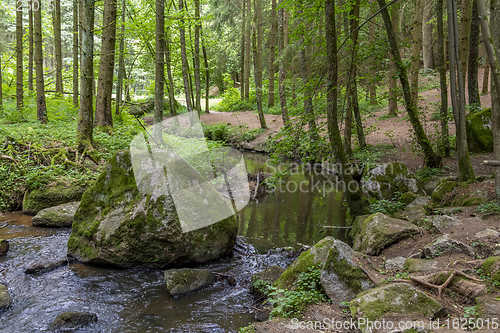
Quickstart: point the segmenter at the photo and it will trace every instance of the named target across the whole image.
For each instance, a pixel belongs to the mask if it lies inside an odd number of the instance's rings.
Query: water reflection
[[[323,228],[323,226],[345,226],[345,210],[342,192],[336,191],[334,184],[335,178],[305,168],[297,170],[271,193],[259,200],[252,202],[240,211],[239,222],[239,234],[254,239],[253,243],[260,252],[276,247],[290,246],[298,243],[310,245],[320,240],[326,236],[331,236],[348,242],[345,229]],[[267,157],[260,155],[246,156],[247,169],[249,173],[264,172],[271,172],[275,170],[266,165]]]

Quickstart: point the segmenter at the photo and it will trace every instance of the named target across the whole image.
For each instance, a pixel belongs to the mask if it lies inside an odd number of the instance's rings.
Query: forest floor
[[[388,118],[382,117],[388,113],[388,107],[384,107],[375,112],[364,116],[364,126],[367,130],[366,140],[368,145],[384,145],[388,147],[386,153],[380,157],[380,162],[403,162],[413,173],[423,167],[423,157],[414,152],[418,150],[414,136],[411,134],[412,126],[408,118],[403,102],[399,100],[398,105],[399,115],[394,118]],[[438,108],[440,104],[440,88],[423,91],[419,93],[419,106],[422,111],[422,123],[427,134],[432,141],[436,141],[440,124],[440,120],[431,120],[434,113],[438,112]],[[225,123],[235,126],[246,125],[249,130],[260,128],[260,122],[256,111],[226,112],[213,112],[209,114],[202,113],[201,120],[206,125]],[[265,114],[265,118],[268,129],[249,143],[252,147],[266,140],[271,136],[275,136],[283,126],[282,115]],[[476,175],[490,174],[492,169],[482,165],[483,160],[492,159],[492,153],[490,154],[471,154],[471,161]],[[451,176],[458,174],[456,156],[452,156],[444,159],[444,164]],[[486,108],[491,107],[491,93],[481,95],[481,107]],[[455,134],[455,128],[454,121],[450,121],[448,124],[450,136]],[[479,72],[479,87],[482,87],[483,77],[482,68]],[[326,119],[319,118],[317,123],[326,127]],[[451,97],[448,101],[451,106]]]

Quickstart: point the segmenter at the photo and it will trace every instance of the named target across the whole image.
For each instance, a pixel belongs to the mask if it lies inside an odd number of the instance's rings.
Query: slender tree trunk
[[[359,25],[359,0],[356,0],[349,15],[350,30],[352,41],[350,53],[350,66],[348,70],[348,79],[346,92],[347,96],[347,104],[344,131],[345,151],[348,156],[352,156],[352,147],[351,143],[352,131],[353,105],[358,103],[354,99],[353,88],[356,84],[356,69],[357,47],[358,31],[357,29]]]
[[[121,13],[121,19],[120,40],[119,49],[118,72],[116,93],[116,97],[115,114],[120,116],[121,112],[122,99],[123,91],[123,83],[125,67],[124,56],[125,48],[124,50],[125,32],[125,17],[126,5],[125,0],[122,0]]]
[[[63,93],[62,67],[61,32],[61,17],[60,0],[54,0],[53,20],[54,36],[55,65],[56,69],[55,76],[56,80],[56,84],[55,91],[57,96],[61,97]]]
[[[209,98],[210,78],[210,71],[209,67],[207,54],[206,50],[205,41],[203,37],[203,30],[201,30],[202,42],[202,50],[204,59],[205,71],[205,104],[206,102],[205,109],[206,113],[210,113],[209,108]]]
[[[1,60],[1,58],[0,61],[0,111],[4,110],[3,109],[3,89],[2,85],[3,81],[2,76]]]
[[[171,65],[171,54],[170,50],[171,46],[170,33],[170,27],[167,27],[167,31],[165,35],[166,36],[165,57],[167,72],[169,88],[169,101],[171,113],[172,117],[177,115],[176,110],[177,108],[175,100],[175,90],[173,80]]]
[[[76,142],[80,154],[87,149],[92,147],[93,137],[93,97],[92,93],[93,89],[93,60],[94,18],[95,4],[94,0],[81,0],[80,14],[81,16],[81,34],[80,32],[81,40],[81,84],[80,89],[81,93],[80,98],[79,116],[78,121]]]
[[[23,14],[22,10],[16,10],[16,103],[18,112],[23,106],[23,35],[22,14]]]
[[[393,58],[391,58],[390,60],[389,83],[388,81],[389,91],[388,116],[393,117],[397,117],[398,113],[397,99],[399,94],[397,86],[397,68]],[[399,30],[398,26],[399,22],[399,3],[397,2],[392,5],[391,11],[392,15],[392,24],[394,33],[397,39]]]
[[[355,119],[356,129],[358,137],[360,149],[363,150],[367,149],[366,141],[363,128],[362,120],[360,112],[357,85],[357,81],[355,80],[352,87],[352,108]],[[354,67],[354,77],[357,76],[356,72],[358,67]]]
[[[242,0],[242,16],[241,37],[240,60],[240,96],[242,100],[245,98],[245,72],[246,74],[245,67],[245,56],[246,50],[245,52],[246,36],[246,0]]]
[[[450,148],[448,124],[448,99],[447,78],[447,74],[444,50],[444,42],[443,9],[443,0],[437,0],[436,7],[437,26],[438,36],[438,51],[439,67],[441,99],[440,111],[441,125],[441,148],[445,156],[450,156]]]
[[[79,0],[73,0],[73,43],[72,47],[73,65],[73,104],[76,108],[78,106],[79,94],[79,90],[78,86],[79,82],[79,33],[79,21],[78,6]]]
[[[459,38],[459,43],[458,47],[460,51],[460,61],[462,77],[462,81],[465,83],[466,76],[469,51],[469,39],[471,26],[472,14],[472,10],[473,0],[462,0],[461,9],[461,14]]]
[[[499,0],[491,0],[491,6],[490,10],[491,16],[491,39],[486,37],[487,33],[483,29],[483,39],[489,39],[484,43],[488,50],[488,56],[492,65],[491,95],[492,109],[492,123],[494,150],[494,160],[500,160],[500,77],[499,59],[498,59],[500,48],[500,4]],[[495,185],[496,199],[497,203],[500,203],[500,168],[495,168]],[[485,11],[480,9],[480,15],[484,18]],[[482,8],[484,8],[483,0],[480,0]],[[481,24],[486,28],[486,23],[485,21]],[[493,45],[486,45],[491,43]],[[495,53],[491,51],[496,50]]]
[[[195,86],[196,92],[195,90],[196,101],[195,105],[199,115],[200,115],[201,111],[201,90],[200,55],[200,29],[201,25],[200,20],[200,0],[194,0],[195,8],[195,15],[196,21],[195,26],[194,49],[195,47],[194,54],[194,68]]]
[[[41,10],[34,11],[34,40],[35,48],[34,53],[36,69],[36,89],[37,113],[37,117],[40,122],[44,124],[47,122],[47,112],[44,87],[43,66],[42,34],[42,25]]]
[[[29,23],[28,44],[29,42],[28,61],[28,88],[29,92],[34,90],[33,83],[33,70],[34,66],[33,49],[33,12],[31,9],[32,5],[32,1],[29,1],[28,3],[30,7],[29,11],[28,9],[29,14],[29,18],[28,19]]]
[[[427,69],[434,69],[433,48],[433,43],[432,39],[433,35],[433,7],[436,0],[424,0],[425,6],[423,16],[423,62],[424,70],[427,71]]]
[[[416,0],[415,10],[412,28],[413,29],[412,38],[412,56],[410,70],[410,87],[411,95],[413,100],[413,104],[418,107],[418,84],[420,64],[420,53],[422,49],[422,24],[424,1],[426,0]]]
[[[467,144],[465,117],[465,92],[462,71],[462,66],[459,61],[461,59],[460,54],[463,48],[458,49],[458,24],[456,4],[455,0],[448,0],[448,22],[450,62],[450,85],[452,105],[455,123],[456,133],[456,144],[458,160],[459,179],[462,181],[475,180],[474,174],[470,160]],[[458,96],[456,95],[458,87]]]
[[[481,106],[480,98],[479,94],[478,73],[479,41],[480,30],[479,23],[480,18],[479,17],[477,5],[477,0],[473,0],[472,18],[471,22],[469,44],[468,67],[467,78],[468,76],[468,89],[469,105],[474,106],[480,108]]]
[[[275,72],[275,68],[274,61],[275,63],[276,43],[277,17],[276,12],[276,0],[271,0],[271,23],[269,37],[270,49],[269,47],[270,52],[269,61],[269,84],[268,103],[268,107],[273,107],[274,105],[275,94],[274,92],[275,88],[274,79]]]
[[[259,49],[257,38],[257,33],[258,29],[257,27],[260,22],[258,18],[259,14],[259,5],[258,0],[254,0],[254,13],[252,31],[253,60],[254,62],[254,77],[256,89],[256,101],[259,117],[261,128],[266,129],[267,127],[262,107],[262,70],[260,62]]]
[[[488,93],[489,89],[489,85],[490,67],[488,58],[486,57],[483,73],[483,81],[481,93],[483,95]]]
[[[245,84],[244,82],[245,88],[245,97],[244,95],[245,100],[249,100],[250,86],[250,57],[251,57],[250,53],[251,45],[250,41],[251,25],[249,22],[252,14],[251,5],[251,0],[247,0],[246,7],[247,11],[246,20],[246,31],[245,64]]]
[[[101,54],[99,65],[99,72],[97,94],[96,102],[95,123],[96,126],[105,128],[108,127],[113,127],[111,100],[112,95],[114,68],[115,57],[116,37],[117,0],[104,0],[103,24]]]
[[[418,117],[418,112],[417,107],[414,103],[411,95],[405,66],[402,62],[395,36],[392,26],[390,17],[387,8],[385,8],[385,0],[377,0],[381,9],[384,8],[381,12],[384,20],[389,41],[395,62],[398,69],[398,74],[402,86],[406,109],[413,128],[414,133],[424,155],[424,162],[427,167],[440,167],[442,164],[441,156],[434,151]]]
[[[327,117],[328,133],[333,154],[336,160],[342,164],[342,167],[346,166],[348,162],[347,157],[342,147],[342,141],[338,124],[337,93],[338,64],[337,53],[337,40],[335,24],[335,0],[325,0],[325,35],[328,67],[327,72]],[[350,214],[352,218],[364,214],[366,210],[361,197],[361,192],[359,183],[353,181],[351,173],[341,172],[340,176],[346,188],[345,193],[347,203],[350,210]]]
[[[165,75],[164,71],[165,67],[164,61],[165,57],[164,43],[165,31],[165,0],[156,0],[156,25],[155,34],[156,38],[155,45],[156,43],[155,57],[155,88],[154,111],[154,124],[162,123],[163,119],[164,99],[164,81]],[[154,126],[153,133],[153,137],[160,142],[162,141],[162,126]]]
[[[278,39],[279,63],[279,93],[281,109],[282,117],[284,125],[288,127],[289,119],[286,100],[286,95],[284,86],[285,76],[285,72],[283,56],[284,50],[284,9],[280,8],[278,11]],[[280,4],[284,0],[280,0]]]
[[[184,92],[185,92],[186,105],[188,112],[192,111],[191,97],[191,93],[189,79],[189,73],[187,56],[186,51],[185,30],[184,9],[184,0],[179,0],[179,10],[181,13],[181,18],[179,21],[179,30],[181,50],[182,69],[183,75]]]
[[[369,77],[367,88],[367,92],[369,96],[370,105],[377,105],[377,88],[376,69],[378,66],[378,60],[373,56],[370,58],[368,71]],[[371,20],[368,24],[369,28],[372,33],[369,34],[369,41],[374,44],[376,43],[375,36],[376,36],[374,32],[376,32],[378,27],[376,23]],[[370,16],[376,12],[376,7],[372,5],[370,7]],[[391,66],[390,72],[395,72],[395,69],[391,60]],[[397,7],[398,2],[392,5]],[[395,78],[392,78],[393,82],[395,82]],[[392,76],[391,75],[389,79],[390,81]],[[397,111],[397,105],[396,108]]]

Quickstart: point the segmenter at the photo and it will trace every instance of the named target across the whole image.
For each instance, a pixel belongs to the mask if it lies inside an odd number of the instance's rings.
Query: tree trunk
[[[242,17],[241,36],[240,59],[240,98],[243,100],[245,97],[245,58],[246,28],[246,0],[242,0]]]
[[[186,101],[186,105],[188,112],[192,112],[191,98],[191,94],[189,80],[189,73],[187,56],[186,51],[185,31],[184,10],[184,4],[183,0],[179,0],[179,10],[181,13],[181,18],[179,21],[180,43],[181,47],[181,56],[182,64],[183,80],[185,97]]]
[[[500,100],[499,59],[498,59],[500,48],[500,0],[491,0],[491,7],[490,11],[491,15],[491,39],[486,37],[485,30],[483,30],[483,39],[489,39],[484,45],[489,49],[488,56],[492,65],[491,95],[492,109],[492,123],[494,150],[494,160],[500,160]],[[496,167],[495,170],[495,183],[496,199],[497,203],[500,203],[500,168]],[[480,15],[483,17],[486,15],[482,15],[486,11],[480,11]],[[493,47],[487,47],[487,43],[491,43]],[[483,26],[486,25],[486,21],[482,22]],[[484,9],[484,4],[482,4],[482,0],[480,0],[482,6]],[[491,51],[496,50],[496,53]]]
[[[124,56],[125,26],[125,17],[126,5],[125,0],[122,0],[121,13],[121,24],[120,37],[119,52],[118,69],[117,82],[116,95],[116,99],[115,114],[120,116],[121,112],[122,101],[123,89],[123,83],[125,67]]]
[[[171,46],[170,33],[170,27],[167,27],[167,31],[165,35],[166,39],[165,42],[165,59],[167,71],[168,80],[169,88],[169,101],[171,113],[172,117],[177,115],[176,111],[177,107],[175,101],[175,91],[173,80],[171,65],[171,54],[170,50]]]
[[[490,67],[488,58],[486,57],[483,73],[483,82],[482,87],[481,94],[487,94],[489,90],[489,85]]]
[[[441,99],[440,111],[441,125],[441,149],[445,156],[450,156],[450,148],[448,124],[448,99],[447,78],[447,74],[444,50],[444,43],[443,10],[443,0],[438,0],[436,6],[437,27],[438,35],[438,51],[439,67]]]
[[[389,105],[388,116],[391,117],[398,117],[398,112],[397,99],[399,94],[397,86],[397,68],[393,58],[391,58],[390,61],[389,80],[388,84],[389,88],[389,100],[388,107]],[[395,36],[398,36],[399,28],[398,29],[399,19],[399,2],[397,2],[392,5],[391,11],[392,15],[392,23],[393,29]]]
[[[328,67],[327,72],[327,117],[328,133],[333,154],[336,160],[340,162],[343,167],[347,165],[348,161],[342,146],[342,141],[338,124],[337,93],[338,64],[337,53],[337,40],[335,24],[335,0],[325,0],[325,34],[327,58]],[[357,216],[364,214],[367,208],[363,205],[359,183],[353,180],[351,174],[346,172],[341,172],[340,176],[346,188],[345,193],[347,203],[350,210],[350,214],[353,219]],[[351,189],[352,185],[356,185],[355,189]]]
[[[358,32],[357,28],[359,25],[359,0],[356,0],[349,15],[350,26],[349,31],[352,35],[352,41],[350,53],[350,65],[348,71],[348,76],[346,92],[347,98],[347,104],[345,122],[344,131],[345,151],[348,156],[352,156],[352,147],[351,143],[352,131],[353,106],[358,103],[354,99],[353,88],[356,84],[356,69],[357,47]]]
[[[427,71],[427,69],[434,69],[433,48],[432,34],[433,32],[433,12],[434,0],[425,0],[425,6],[423,16],[423,61],[424,71]]]
[[[356,130],[358,137],[360,149],[363,150],[367,149],[366,141],[363,128],[362,119],[360,113],[358,94],[357,86],[357,82],[358,81],[354,80],[352,88],[352,108],[355,119]],[[357,66],[354,69],[354,77],[358,76],[356,72],[357,70]]]
[[[371,56],[369,63],[369,67],[368,69],[369,77],[367,89],[368,97],[370,101],[370,105],[377,105],[377,85],[376,74],[378,62],[374,56]],[[371,32],[377,32],[378,26],[372,19],[368,24]],[[370,43],[376,43],[375,33],[369,33],[369,39]],[[376,7],[370,4],[370,16],[376,13]],[[391,66],[390,72],[394,72],[396,71],[392,61],[391,62]],[[390,76],[389,81],[389,85],[391,80],[395,83],[395,79]],[[392,5],[397,7],[398,2]],[[396,109],[397,111],[397,104]]]
[[[199,116],[201,112],[201,86],[200,63],[200,0],[194,0],[195,8],[195,15],[196,21],[195,26],[194,49],[195,47],[194,54],[194,71],[195,83],[196,108]]]
[[[475,180],[475,178],[470,159],[467,143],[465,117],[465,92],[463,79],[462,66],[459,61],[462,57],[459,55],[463,48],[458,49],[458,24],[456,4],[455,0],[448,0],[448,28],[449,36],[450,82],[451,98],[456,131],[456,145],[458,160],[459,179],[462,181]],[[458,97],[456,94],[458,89]]]
[[[279,93],[281,109],[282,117],[284,125],[288,127],[289,119],[287,107],[285,88],[284,89],[285,73],[283,56],[284,50],[284,9],[280,8],[278,11],[278,40],[279,62]],[[282,0],[278,3],[281,4]]]
[[[473,0],[462,0],[461,9],[461,16],[459,37],[459,43],[460,61],[462,77],[462,82],[466,83],[465,82],[467,70],[468,57],[469,53],[469,40],[471,25]]]
[[[80,92],[81,90],[80,101],[79,116],[78,121],[76,143],[81,154],[86,148],[91,148],[93,137],[93,97],[92,93],[93,87],[93,60],[94,16],[94,0],[81,0],[81,25],[80,23],[81,31],[81,81]]]
[[[251,0],[247,0],[246,7],[247,12],[246,19],[246,31],[245,64],[245,97],[244,95],[245,100],[249,100],[250,84],[250,59],[251,55],[250,53],[251,45],[250,43],[251,25],[249,22],[252,14],[251,5]]]
[[[206,113],[210,113],[209,108],[209,98],[210,78],[210,71],[209,67],[207,54],[206,50],[205,41],[203,37],[203,30],[201,30],[202,42],[202,50],[204,59],[205,71],[205,109]],[[241,84],[241,79],[240,82]]]
[[[471,22],[469,43],[468,68],[467,76],[468,78],[468,84],[467,82],[468,89],[469,105],[479,108],[481,107],[479,92],[478,77],[478,69],[479,61],[478,63],[479,51],[479,41],[480,29],[479,24],[480,20],[478,12],[477,4],[477,0],[473,0],[472,18]]]
[[[79,27],[78,4],[79,0],[73,0],[73,43],[72,48],[73,64],[72,69],[73,67],[73,104],[76,108],[78,106],[79,94],[79,87],[78,89],[79,80],[79,30],[78,32]]]
[[[33,70],[34,66],[33,49],[33,11],[31,10],[32,2],[33,1],[29,1],[28,3],[30,7],[29,11],[28,9],[29,15],[29,26],[28,41],[29,45],[28,64],[28,88],[29,92],[34,90],[33,83]]]
[[[412,54],[410,70],[410,90],[414,105],[418,108],[418,84],[420,64],[420,53],[422,49],[422,31],[423,5],[425,0],[416,0],[415,10],[412,28],[413,29],[412,36]]]
[[[47,112],[44,87],[43,66],[42,34],[42,25],[41,10],[34,11],[34,43],[35,48],[34,52],[36,71],[36,89],[37,113],[37,117],[40,122],[44,124],[47,122]]]
[[[161,124],[163,120],[164,98],[164,81],[165,75],[164,71],[165,65],[164,63],[165,59],[164,41],[165,33],[165,0],[156,0],[155,4],[156,14],[155,43],[156,47],[155,54],[155,88],[154,111],[154,124]],[[153,137],[158,142],[162,142],[162,126],[156,125],[153,129]]]
[[[3,89],[2,84],[3,80],[2,77],[1,60],[0,63],[0,111],[4,110],[3,109]]]
[[[417,107],[414,103],[411,95],[405,66],[402,62],[395,36],[392,26],[390,17],[387,8],[385,8],[385,0],[377,0],[379,4],[386,28],[389,41],[393,55],[398,70],[398,74],[402,86],[406,109],[413,128],[416,139],[421,148],[424,155],[424,162],[427,167],[440,167],[442,164],[441,156],[434,151],[418,117],[418,112]]]
[[[55,90],[56,96],[62,97],[63,91],[62,67],[61,32],[61,17],[60,0],[54,0],[53,20],[54,36],[55,65],[56,69],[55,73],[55,77],[56,85]]]
[[[111,100],[113,84],[113,80],[115,56],[117,5],[117,0],[104,0],[103,24],[101,49],[101,53],[99,65],[99,70],[95,118],[95,125],[99,127],[113,127]]]
[[[254,0],[254,13],[252,31],[252,44],[253,50],[254,72],[254,76],[256,91],[256,97],[257,111],[258,111],[261,128],[266,129],[267,127],[262,107],[262,70],[260,62],[259,49],[257,41],[257,33],[258,29],[257,27],[260,22],[258,18],[260,10],[258,0]]]
[[[269,47],[270,52],[269,61],[269,82],[268,103],[268,107],[274,107],[275,92],[274,94],[275,86],[274,81],[275,69],[274,64],[275,60],[276,46],[276,35],[277,25],[276,4],[276,0],[271,0],[271,23],[269,37],[270,49]]]
[[[17,110],[20,111],[23,106],[23,35],[22,14],[23,14],[22,10],[16,10],[16,100]]]

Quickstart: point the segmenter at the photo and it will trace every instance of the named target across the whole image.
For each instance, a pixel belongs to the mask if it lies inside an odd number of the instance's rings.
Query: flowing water
[[[341,195],[337,192],[319,190],[312,185],[317,181],[326,182],[329,177],[301,172],[290,177],[285,184],[302,183],[302,190],[295,190],[293,186],[285,187],[249,204],[239,214],[239,234],[238,243],[245,248],[248,255],[236,255],[203,266],[213,271],[235,276],[237,283],[235,287],[221,281],[209,288],[178,299],[172,299],[166,290],[163,277],[163,271],[139,269],[118,270],[94,267],[73,262],[48,273],[37,275],[25,275],[25,268],[36,263],[55,261],[66,258],[66,246],[70,233],[70,229],[39,228],[31,225],[31,217],[16,212],[0,216],[0,222],[8,221],[9,225],[0,230],[0,237],[10,241],[10,251],[6,256],[0,257],[0,283],[7,284],[12,301],[11,306],[0,314],[0,332],[38,332],[45,331],[58,314],[65,311],[84,311],[97,313],[98,322],[78,332],[237,332],[239,328],[255,320],[251,310],[255,301],[248,289],[251,275],[270,265],[288,266],[293,258],[279,248],[303,244],[310,245],[329,234],[345,240],[345,229],[325,228],[323,226],[339,226],[345,221]],[[255,155],[246,159],[249,172],[272,171],[265,164],[265,156]]]

